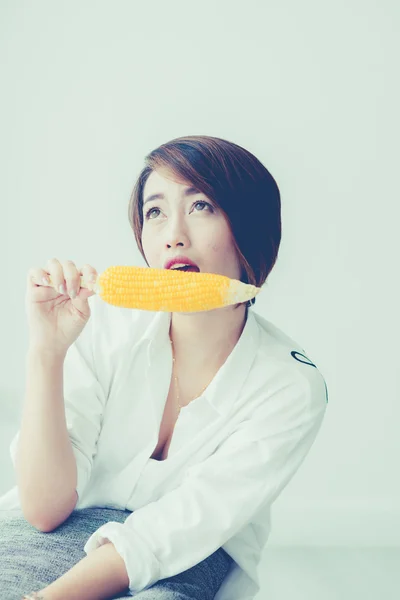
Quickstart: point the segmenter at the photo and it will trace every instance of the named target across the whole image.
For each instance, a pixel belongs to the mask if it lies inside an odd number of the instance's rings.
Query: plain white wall
[[[128,199],[146,153],[162,143],[181,135],[204,134],[225,138],[246,147],[264,163],[278,182],[282,200],[283,238],[277,263],[254,308],[301,344],[323,373],[329,389],[329,405],[321,431],[303,466],[274,504],[271,544],[397,545],[400,539],[399,421],[400,417],[399,352],[399,242],[398,175],[399,103],[398,60],[399,4],[394,1],[338,0],[329,3],[316,0],[261,2],[203,1],[44,1],[3,0],[0,5],[1,105],[1,307],[0,374],[1,494],[15,483],[7,447],[19,425],[24,390],[25,356],[28,342],[24,302],[27,270],[55,257],[93,264],[99,272],[111,264],[146,265],[139,253],[127,218]]]

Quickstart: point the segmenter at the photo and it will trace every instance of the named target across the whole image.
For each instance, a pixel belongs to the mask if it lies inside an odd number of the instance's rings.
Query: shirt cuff
[[[115,548],[124,561],[129,579],[129,586],[130,592],[135,593],[142,591],[153,585],[159,580],[160,570],[159,562],[145,543],[136,532],[130,531],[125,524],[111,521],[102,526],[89,537],[84,547],[86,555],[109,541],[114,544]]]

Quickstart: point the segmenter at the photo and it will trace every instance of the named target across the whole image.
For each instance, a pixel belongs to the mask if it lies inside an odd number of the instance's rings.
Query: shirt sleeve
[[[181,484],[158,499],[132,512],[124,523],[107,522],[91,535],[84,547],[86,554],[110,540],[124,561],[129,578],[130,592],[136,593],[146,589],[158,581],[185,571],[211,555],[246,525],[260,509],[272,503],[294,475],[312,446],[322,422],[326,407],[326,396],[323,378],[316,369],[315,378],[299,380],[295,383],[288,383],[263,401],[258,409],[249,418],[242,421],[236,429],[205,461],[188,468]]]
[[[96,452],[97,442],[101,428],[103,415],[106,402],[106,396],[97,376],[93,351],[93,338],[96,325],[96,319],[94,307],[97,298],[93,295],[89,300],[91,311],[91,317],[78,338],[69,348],[65,358],[63,370],[63,386],[65,411],[67,428],[77,466],[77,485],[76,489],[79,499],[90,477],[93,462]],[[10,454],[14,469],[20,429],[10,443]]]

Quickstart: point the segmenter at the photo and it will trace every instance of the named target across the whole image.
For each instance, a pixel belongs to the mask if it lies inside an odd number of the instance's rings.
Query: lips
[[[181,255],[172,258],[167,261],[164,266],[165,269],[170,269],[173,265],[178,263],[192,266],[198,270],[200,271],[199,267],[192,260],[187,257]]]

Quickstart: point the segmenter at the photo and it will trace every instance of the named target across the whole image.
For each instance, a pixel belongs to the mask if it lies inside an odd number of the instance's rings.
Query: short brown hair
[[[276,261],[281,238],[281,205],[279,189],[276,182],[266,167],[250,152],[236,144],[220,138],[208,136],[185,136],[170,141],[151,151],[145,158],[145,166],[139,175],[132,192],[129,204],[129,219],[139,249],[147,264],[141,240],[143,221],[143,190],[150,173],[158,169],[165,169],[183,179],[203,193],[217,205],[228,221],[242,268],[241,281],[260,287],[266,280]],[[247,307],[255,303],[255,297],[247,303]]]

